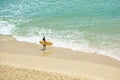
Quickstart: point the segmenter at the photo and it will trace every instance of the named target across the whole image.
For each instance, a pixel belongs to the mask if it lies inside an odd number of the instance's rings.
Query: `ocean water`
[[[39,39],[40,41],[45,34],[47,41],[52,41],[54,45],[52,46],[67,48],[78,51],[100,54],[104,55],[109,56],[118,60],[120,60],[120,0],[0,0],[0,34],[5,35],[13,35],[17,40],[22,41],[39,44]]]

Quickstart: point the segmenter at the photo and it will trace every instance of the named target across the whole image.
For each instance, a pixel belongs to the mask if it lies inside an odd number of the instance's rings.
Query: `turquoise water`
[[[55,44],[52,46],[60,47],[69,48],[74,50],[95,53],[101,54],[112,57],[116,59],[120,60],[120,0],[0,0],[0,34],[7,35],[13,35],[16,39],[21,41],[25,41],[38,44],[39,40],[45,35],[47,40],[51,41]]]

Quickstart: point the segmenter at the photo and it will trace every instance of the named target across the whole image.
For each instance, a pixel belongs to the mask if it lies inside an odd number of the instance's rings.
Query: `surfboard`
[[[46,42],[42,40],[38,42],[43,45],[49,45],[47,46],[53,45],[53,43],[48,41],[46,41]]]

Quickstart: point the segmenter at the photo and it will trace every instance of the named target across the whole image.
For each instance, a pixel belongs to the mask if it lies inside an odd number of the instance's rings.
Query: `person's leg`
[[[44,50],[46,50],[46,44],[44,47]]]
[[[43,45],[43,50],[46,50],[46,45]]]

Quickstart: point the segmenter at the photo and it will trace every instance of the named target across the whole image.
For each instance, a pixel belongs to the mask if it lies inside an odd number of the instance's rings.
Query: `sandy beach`
[[[120,78],[120,61],[114,59],[110,57],[105,56],[94,53],[86,53],[77,51],[73,51],[73,50],[55,47],[51,46],[47,47],[47,49],[46,51],[42,51],[42,45],[24,42],[20,42],[15,40],[12,36],[2,36],[1,34],[0,39],[0,80],[43,80],[119,80]]]

